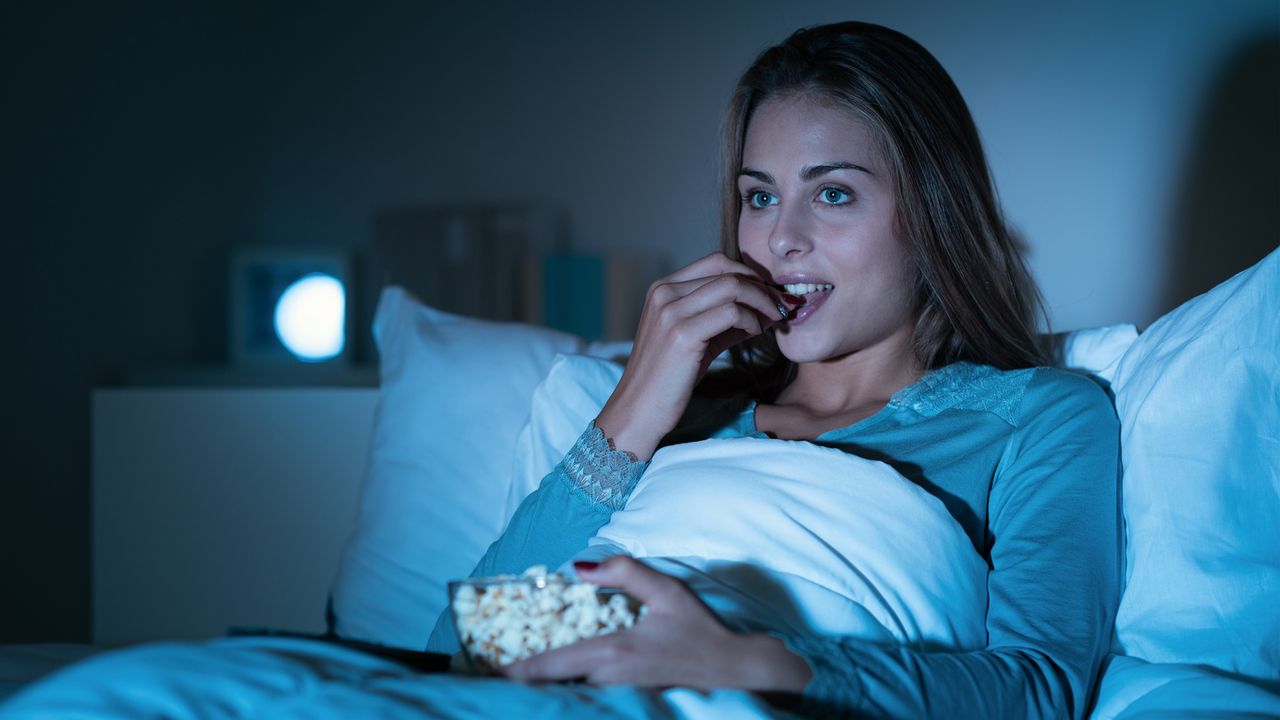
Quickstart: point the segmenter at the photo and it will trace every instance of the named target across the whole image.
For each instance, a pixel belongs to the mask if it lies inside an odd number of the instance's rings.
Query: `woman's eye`
[[[823,203],[834,205],[848,202],[851,198],[850,193],[838,188],[830,187],[821,190],[819,197]]]
[[[762,191],[754,191],[747,194],[746,199],[747,204],[754,208],[762,208],[777,203],[777,198],[768,192]]]

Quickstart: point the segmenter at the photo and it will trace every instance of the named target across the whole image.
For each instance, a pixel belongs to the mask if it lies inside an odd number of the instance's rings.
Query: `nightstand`
[[[354,525],[378,393],[374,387],[133,387],[95,390],[92,397],[93,642],[110,645],[156,640],[216,637],[235,624],[322,632],[326,599],[342,549]]]

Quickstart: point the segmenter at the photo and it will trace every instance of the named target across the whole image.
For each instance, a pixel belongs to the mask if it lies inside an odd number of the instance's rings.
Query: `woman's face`
[[[857,116],[801,94],[767,100],[756,109],[747,129],[738,188],[743,198],[737,239],[745,262],[791,293],[804,296],[806,302],[792,314],[792,320],[777,326],[776,337],[782,353],[797,363],[839,359],[867,351],[895,353],[908,350],[911,332],[911,281],[905,249],[896,232],[894,191],[888,168],[866,125]]]

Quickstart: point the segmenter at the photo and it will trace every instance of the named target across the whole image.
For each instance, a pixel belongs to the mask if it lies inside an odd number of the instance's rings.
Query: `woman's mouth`
[[[782,283],[781,288],[788,294],[802,298],[803,304],[793,310],[791,317],[787,322],[788,326],[800,325],[815,313],[825,302],[834,288],[831,283]]]
[[[830,291],[834,286],[829,283],[787,283],[781,285],[782,289],[788,293],[797,296],[803,296],[810,293]]]

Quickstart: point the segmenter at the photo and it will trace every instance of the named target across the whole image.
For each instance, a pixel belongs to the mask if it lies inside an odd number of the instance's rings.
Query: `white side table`
[[[354,524],[377,398],[376,388],[165,388],[95,389],[92,400],[93,642],[102,645],[220,636],[232,625],[267,626],[317,632],[323,630],[325,602],[342,548]]]

